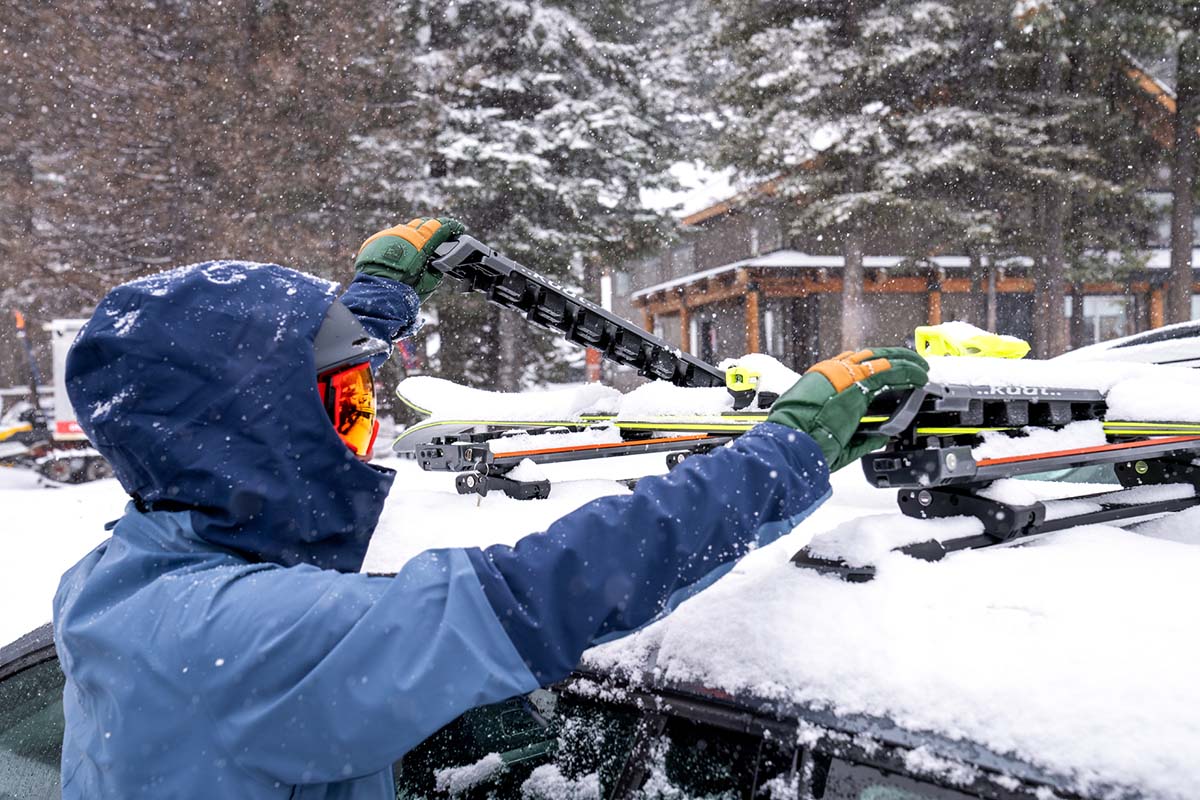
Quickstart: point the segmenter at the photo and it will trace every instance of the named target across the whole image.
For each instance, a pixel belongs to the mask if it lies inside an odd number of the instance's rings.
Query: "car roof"
[[[774,735],[782,741],[797,740],[831,754],[892,771],[926,777],[946,785],[960,785],[978,792],[987,786],[1006,795],[1020,787],[1024,793],[1050,789],[1055,797],[1081,797],[1072,790],[1072,779],[1014,756],[999,753],[969,739],[955,739],[933,732],[912,730],[891,719],[863,714],[843,714],[811,704],[759,697],[751,693],[731,693],[696,683],[669,681],[653,670],[631,672],[582,668],[561,686],[564,690],[602,702],[648,709],[739,732]],[[1128,799],[1142,796],[1135,789],[1093,782],[1086,796],[1119,796]]]
[[[56,657],[54,650],[53,629],[51,623],[47,623],[0,648],[0,680],[37,663]]]

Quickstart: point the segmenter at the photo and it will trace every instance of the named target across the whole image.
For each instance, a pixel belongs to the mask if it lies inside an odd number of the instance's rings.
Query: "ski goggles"
[[[318,388],[322,402],[335,430],[348,448],[362,459],[370,456],[379,428],[376,416],[375,388],[369,362],[338,367],[318,376]]]

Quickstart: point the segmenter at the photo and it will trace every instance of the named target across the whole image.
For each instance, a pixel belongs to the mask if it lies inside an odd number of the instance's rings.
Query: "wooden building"
[[[711,362],[752,352],[765,352],[798,369],[840,350],[842,262],[837,243],[811,237],[783,235],[792,209],[775,197],[773,182],[766,182],[745,193],[686,216],[680,242],[667,250],[611,271],[614,309],[685,350]],[[886,346],[910,342],[916,326],[960,319],[993,331],[1033,339],[1033,284],[1030,259],[993,260],[945,254],[921,258],[893,254],[928,252],[929,243],[918,231],[867,231],[862,341]],[[1145,242],[1146,266],[1119,282],[1087,283],[1069,287],[1066,308],[1072,348],[1163,325],[1169,261],[1169,195],[1165,170],[1156,181],[1161,191],[1149,191],[1146,198],[1161,210],[1163,220],[1151,240]],[[1169,149],[1170,122],[1176,110],[1170,89],[1130,61],[1130,99],[1152,140]],[[1193,268],[1200,264],[1200,249],[1193,251]],[[1193,301],[1193,318],[1200,317],[1200,303]],[[1195,225],[1200,242],[1200,216]]]

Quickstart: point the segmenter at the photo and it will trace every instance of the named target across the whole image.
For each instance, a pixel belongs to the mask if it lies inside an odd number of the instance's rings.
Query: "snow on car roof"
[[[731,692],[831,709],[839,714],[889,718],[905,728],[969,740],[1071,778],[1084,791],[1090,785],[1131,785],[1157,797],[1189,797],[1200,782],[1200,682],[1195,680],[1200,617],[1200,508],[1145,525],[1139,533],[1101,525],[1077,528],[1017,547],[958,553],[939,563],[922,562],[897,553],[880,557],[874,582],[855,585],[793,566],[788,559],[813,536],[833,531],[848,538],[876,536],[899,521],[891,491],[869,489],[858,471],[850,467],[835,476],[834,500],[781,541],[751,554],[714,587],[682,604],[673,615],[626,639],[590,650],[586,662],[597,669],[643,671],[649,666],[662,680],[692,682]]]

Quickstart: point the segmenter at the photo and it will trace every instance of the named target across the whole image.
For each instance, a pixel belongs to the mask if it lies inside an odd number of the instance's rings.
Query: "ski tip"
[[[871,565],[852,566],[838,559],[830,559],[813,555],[806,546],[796,553],[790,561],[798,567],[814,571],[820,574],[832,576],[850,583],[864,583],[872,580],[875,575],[875,567]]]

